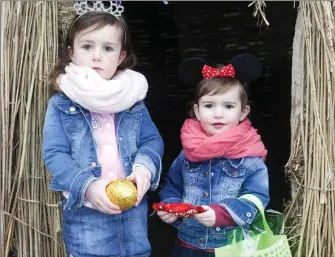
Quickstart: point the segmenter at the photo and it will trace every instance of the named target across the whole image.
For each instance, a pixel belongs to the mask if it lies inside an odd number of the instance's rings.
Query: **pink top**
[[[91,113],[92,119],[93,134],[96,144],[96,148],[98,161],[101,166],[101,179],[108,180],[108,181],[112,180],[125,178],[125,172],[124,172],[120,158],[116,136],[114,118],[114,114],[103,114]]]
[[[97,158],[98,161],[101,166],[101,176],[100,178],[108,181],[112,181],[116,179],[122,179],[126,177],[124,172],[119,153],[115,129],[114,114],[105,114],[91,113],[93,132],[93,136],[96,144]],[[92,204],[85,199],[84,205],[91,208],[95,208]],[[65,191],[64,190],[63,194],[67,199],[69,196],[69,192]]]

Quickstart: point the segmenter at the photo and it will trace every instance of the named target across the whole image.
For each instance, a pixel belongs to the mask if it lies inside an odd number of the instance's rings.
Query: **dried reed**
[[[1,172],[1,235],[3,242],[1,249],[1,256],[35,257],[54,256],[65,256],[60,235],[59,201],[58,196],[48,190],[49,176],[43,165],[41,151],[41,145],[43,122],[49,91],[47,87],[46,77],[57,58],[58,52],[58,31],[57,2],[35,1],[6,1],[1,3],[1,55],[0,100],[1,156],[0,160]]]
[[[300,1],[293,48],[292,77],[292,103],[291,126],[292,136],[291,155],[286,167],[286,171],[289,176],[292,186],[292,200],[286,208],[287,225],[287,234],[289,235],[291,247],[295,257],[335,257],[335,192],[334,153],[335,139],[334,130],[335,108],[334,41],[335,37],[334,30],[334,2],[329,1]]]

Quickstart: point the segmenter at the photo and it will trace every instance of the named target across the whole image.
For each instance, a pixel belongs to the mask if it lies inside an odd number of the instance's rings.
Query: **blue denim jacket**
[[[207,161],[197,162],[191,162],[186,159],[183,151],[173,163],[160,193],[160,200],[167,203],[176,202],[187,202],[196,205],[201,205],[220,204],[224,206],[237,224],[246,227],[251,224],[258,211],[255,205],[247,200],[237,199],[240,196],[246,194],[252,194],[258,197],[261,201],[265,208],[269,201],[268,178],[268,173],[267,168],[262,158],[258,157],[248,157],[240,159],[235,159],[215,158]],[[204,249],[213,249],[227,244],[227,231],[231,230],[235,227],[206,227],[193,218],[178,219],[173,225],[178,229],[178,237],[182,240],[196,247]]]
[[[96,147],[92,134],[92,121],[89,111],[75,103],[62,93],[56,93],[49,101],[45,119],[43,137],[43,156],[46,167],[52,175],[52,180],[49,188],[55,191],[69,191],[70,195],[66,205],[67,210],[77,209],[83,206],[84,195],[89,184],[100,177],[101,173],[101,167],[97,160]],[[146,167],[151,173],[151,190],[155,190],[159,183],[162,166],[161,163],[164,145],[161,137],[157,129],[151,119],[147,109],[142,100],[128,110],[115,114],[115,123],[119,150],[124,169],[127,176],[132,172],[132,166],[135,164],[140,164]]]

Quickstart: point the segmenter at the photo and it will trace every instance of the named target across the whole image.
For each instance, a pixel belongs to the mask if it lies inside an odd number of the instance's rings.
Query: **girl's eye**
[[[92,46],[90,45],[85,45],[81,48],[84,48],[86,50],[90,50]]]
[[[207,104],[203,107],[208,108],[212,108],[214,106],[211,104]]]
[[[231,109],[235,107],[232,105],[226,105],[227,110],[228,109]]]
[[[105,51],[109,52],[114,50],[113,49],[113,48],[109,46],[106,46],[105,49]]]

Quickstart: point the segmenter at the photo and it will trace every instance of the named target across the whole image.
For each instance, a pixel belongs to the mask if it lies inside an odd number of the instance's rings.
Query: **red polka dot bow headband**
[[[209,79],[221,77],[229,78],[233,78],[238,80],[242,82],[249,82],[258,78],[262,71],[262,66],[260,62],[257,57],[251,54],[242,54],[233,58],[230,64],[227,65],[220,68],[210,67],[203,59],[194,57],[186,59],[179,65],[178,70],[178,76],[180,80],[189,85],[195,85],[199,83],[202,79]]]
[[[217,77],[221,77],[234,78],[235,76],[235,71],[233,65],[232,67],[232,63],[221,68],[213,68],[207,65],[204,65],[202,69],[202,75],[204,79],[209,79]]]

